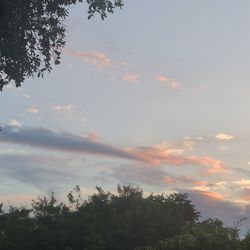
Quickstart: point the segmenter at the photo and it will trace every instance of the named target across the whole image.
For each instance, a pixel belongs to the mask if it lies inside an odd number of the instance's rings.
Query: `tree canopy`
[[[12,81],[18,88],[27,77],[43,77],[45,72],[50,72],[52,69],[52,64],[59,64],[62,49],[65,45],[65,33],[66,29],[64,23],[65,18],[69,15],[68,7],[85,0],[0,0],[0,90]],[[86,0],[88,7],[88,19],[92,18],[97,12],[103,20],[106,18],[108,13],[113,13],[114,9],[123,6],[123,0]]]
[[[82,199],[80,189],[78,185],[74,190],[67,194],[68,202],[57,202],[53,193],[48,197],[39,197],[33,201],[30,208],[10,206],[9,211],[4,211],[0,205],[0,249],[9,250],[51,250],[80,250],[84,249],[93,250],[170,250],[245,250],[250,249],[249,233],[241,241],[238,234],[239,227],[224,227],[222,220],[214,219],[200,220],[200,214],[188,198],[187,194],[175,193],[168,195],[151,194],[145,198],[142,188],[131,186],[119,186],[116,194],[106,192],[101,188],[97,186],[97,192],[86,199]]]

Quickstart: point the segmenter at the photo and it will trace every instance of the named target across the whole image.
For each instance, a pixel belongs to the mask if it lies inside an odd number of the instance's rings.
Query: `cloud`
[[[202,219],[209,218],[218,218],[224,222],[226,226],[231,226],[235,223],[241,218],[246,216],[246,214],[243,207],[238,204],[234,202],[228,201],[222,197],[224,196],[220,194],[215,192],[211,192],[194,190],[184,190],[184,192],[187,192],[192,201],[195,205],[197,210],[201,212],[201,215]]]
[[[28,195],[22,194],[24,195],[1,195],[0,198],[0,205],[2,202],[5,206],[5,204],[9,204],[13,206],[29,206],[31,203],[32,199],[36,198],[35,197],[35,195]],[[6,209],[8,209],[8,206],[6,206]]]
[[[202,180],[198,180],[191,178],[193,177],[187,176],[174,176],[166,175],[168,176],[164,176],[164,183],[165,183],[172,186],[174,188],[182,186],[186,188],[186,187],[191,186],[193,190],[209,189],[205,186],[209,183],[206,181]]]
[[[240,200],[250,201],[250,188],[244,188],[241,193],[239,199],[240,197]]]
[[[181,176],[177,178],[174,179],[177,180],[179,182],[180,182],[184,184],[189,185],[203,186],[207,184],[209,182],[202,180],[197,180],[189,176]]]
[[[27,127],[19,128],[8,126],[4,127],[0,135],[0,143],[7,142],[9,143],[22,144],[33,147],[58,150],[71,153],[89,154],[98,155],[103,155],[116,157],[121,158],[129,159],[140,160],[140,158],[132,153],[128,152],[125,150],[114,147],[104,143],[91,141],[87,138],[78,136],[62,131],[55,131],[47,129],[41,128],[29,128]]]
[[[62,105],[57,105],[53,107],[53,110],[58,111],[71,111],[73,107],[73,105],[71,104],[69,104],[64,106]]]
[[[193,92],[197,92],[207,90],[208,88],[209,87],[205,84],[201,84],[203,85],[198,86],[194,88],[193,87]]]
[[[10,119],[9,125],[15,127],[21,127],[21,123],[16,120],[17,119],[12,119],[11,121]]]
[[[156,76],[155,79],[159,81],[166,82],[168,82],[172,80],[172,79],[164,76],[158,75],[160,76]]]
[[[83,137],[62,131],[55,131],[43,128],[35,128],[23,127],[19,128],[11,126],[4,126],[0,135],[0,144],[5,142],[10,143],[27,145],[27,146],[53,150],[57,150],[70,153],[98,155],[113,157],[124,159],[137,161],[145,163],[149,165],[158,166],[162,165],[179,166],[189,165],[202,166],[203,168],[203,172],[207,174],[216,174],[225,170],[225,168],[222,162],[211,157],[207,157],[188,156],[175,154],[171,154],[168,150],[155,147],[140,147],[120,148],[98,141],[91,140],[87,137]]]
[[[193,189],[195,185],[204,185],[204,186],[208,184],[208,182],[204,180],[196,180],[189,176],[182,176],[184,175],[179,176],[168,171],[163,167],[153,168],[145,164],[123,164],[118,166],[116,165],[111,168],[111,170],[106,170],[101,174],[102,178],[107,176],[107,180],[111,175],[120,183],[125,184],[146,185],[151,186],[155,188],[158,187],[165,188],[167,187],[173,190],[178,189],[181,187],[185,188],[189,187]]]
[[[52,189],[65,184],[70,181],[72,182],[76,180],[79,175],[72,172],[70,167],[66,167],[70,164],[70,159],[63,157],[53,157],[46,155],[31,155],[22,153],[9,153],[1,154],[0,152],[0,163],[1,161],[0,169],[1,179],[5,177],[30,185],[40,188],[48,189],[48,188]]]
[[[177,90],[180,89],[181,86],[180,83],[173,78],[171,78],[161,75],[159,75],[155,77],[155,80],[166,83],[168,84],[170,88]]]
[[[128,66],[129,64],[125,62],[116,62],[110,59],[108,56],[101,52],[95,51],[85,51],[85,52],[72,49],[65,49],[65,50],[68,54],[72,56],[83,60],[88,63],[97,67],[98,68],[102,68],[116,66]]]
[[[89,140],[92,141],[101,141],[101,138],[95,133],[88,133],[88,135],[87,135]]]
[[[222,162],[211,157],[206,156],[202,157],[192,156],[186,156],[182,155],[170,154],[168,150],[152,147],[143,147],[139,148],[130,148],[129,151],[135,155],[140,159],[153,165],[163,165],[161,164],[181,166],[188,165],[196,165],[205,167],[205,170],[201,171],[205,174],[216,174],[225,171],[225,167]]]
[[[135,82],[134,83],[139,81],[139,75],[125,75],[121,78],[125,81],[131,82]]]
[[[104,175],[110,176],[110,175],[114,177],[119,183],[124,184],[129,184],[140,185],[144,184],[156,187],[162,187],[166,186],[166,182],[165,184],[164,181],[168,173],[164,170],[160,168],[152,168],[149,166],[145,165],[139,166],[141,165],[130,165],[126,165],[116,166],[112,168],[111,173],[104,173]]]
[[[113,63],[111,59],[109,58],[103,53],[95,51],[88,51],[84,52],[70,49],[67,49],[68,54],[77,58],[82,59],[88,63],[92,64],[98,67],[104,67],[111,66]]]
[[[242,186],[249,186],[250,188],[250,179],[241,179],[237,181],[235,181],[235,184]]]
[[[27,110],[27,111],[31,113],[38,113],[39,111],[39,109],[35,107],[32,107]]]
[[[229,141],[233,139],[234,137],[235,136],[223,133],[220,133],[215,136],[216,138],[216,139],[220,140]]]

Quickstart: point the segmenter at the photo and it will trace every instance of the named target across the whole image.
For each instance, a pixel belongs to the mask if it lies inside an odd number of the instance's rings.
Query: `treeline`
[[[0,215],[0,250],[99,250],[103,249],[112,250],[140,250],[144,249],[155,250],[250,250],[250,234],[246,235],[244,239],[239,239],[239,227],[225,227],[222,221],[215,219],[209,219],[199,222],[200,214],[188,198],[187,194],[175,193],[168,195],[158,195],[152,194],[145,197],[141,188],[132,186],[118,186],[117,194],[106,192],[98,187],[97,192],[84,201],[81,197],[79,185],[67,195],[68,202],[57,202],[53,193],[48,197],[40,197],[32,201],[30,208],[10,206],[8,211],[4,211],[1,204]]]

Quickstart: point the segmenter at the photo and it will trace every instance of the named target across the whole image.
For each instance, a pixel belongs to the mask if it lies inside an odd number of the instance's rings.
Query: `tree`
[[[60,57],[62,49],[65,45],[65,33],[66,29],[64,25],[64,21],[69,14],[68,7],[84,0],[6,0],[0,0],[0,90],[10,82],[14,82],[17,88],[28,77],[43,77],[45,72],[52,70],[52,63],[56,65],[60,63]],[[113,13],[115,7],[123,7],[123,0],[86,0],[88,7],[88,19],[92,18],[96,12],[100,15],[103,20],[107,17],[107,13]]]
[[[184,194],[174,194],[169,196],[152,194],[148,197],[143,197],[143,191],[140,187],[126,186],[118,186],[118,195],[106,192],[101,188],[97,186],[97,193],[93,194],[86,200],[81,199],[81,193],[79,185],[67,195],[69,204],[57,202],[53,193],[48,197],[39,197],[32,201],[31,209],[27,209],[11,208],[9,212],[3,212],[0,205],[0,249],[13,250],[19,250],[34,249],[39,250],[46,249],[50,250],[72,249],[77,250],[86,249],[99,250],[97,249],[121,250],[133,249],[137,247],[145,247],[149,245],[155,245],[160,240],[173,237],[183,232],[187,224],[197,220],[197,213],[193,206]],[[181,218],[184,220],[176,226],[174,219]],[[185,216],[192,210],[193,218]]]
[[[72,250],[80,250],[84,249],[91,250],[174,250],[250,250],[250,238],[249,233],[241,240],[238,233],[241,220],[233,227],[225,227],[220,219],[208,219],[200,222],[198,213],[186,194],[176,193],[168,195],[156,195],[152,194],[147,197],[143,196],[143,191],[140,187],[128,186],[118,186],[117,194],[106,192],[101,188],[97,186],[97,192],[85,200],[82,199],[80,187],[76,186],[67,196],[69,201],[65,203],[57,202],[53,193],[48,197],[39,197],[32,201],[31,208],[17,208],[10,206],[9,211],[4,210],[0,203],[0,249],[9,250],[59,250],[63,249]]]

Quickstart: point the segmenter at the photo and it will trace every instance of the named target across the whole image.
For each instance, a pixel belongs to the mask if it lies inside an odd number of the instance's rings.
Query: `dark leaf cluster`
[[[60,63],[60,57],[62,50],[65,45],[65,33],[66,29],[64,23],[65,18],[69,15],[68,7],[72,5],[84,1],[82,0],[0,0],[0,91],[6,85],[13,81],[18,88],[27,77],[43,77],[45,72],[50,72],[52,69],[52,63],[56,65]],[[113,13],[114,8],[123,6],[122,0],[87,0],[89,17],[90,19],[95,13],[99,13],[102,19],[106,18],[108,13]]]

